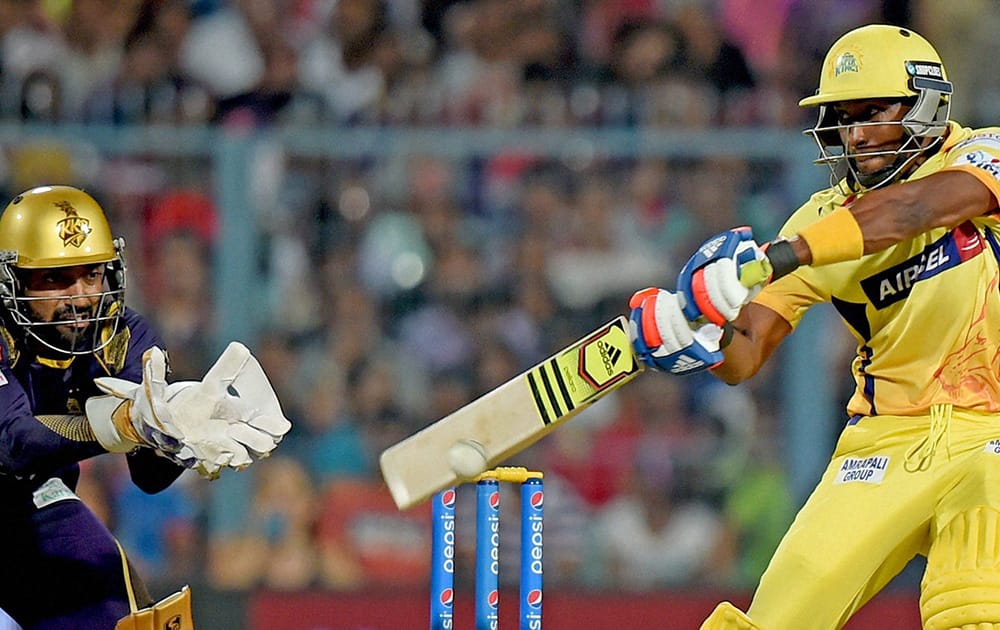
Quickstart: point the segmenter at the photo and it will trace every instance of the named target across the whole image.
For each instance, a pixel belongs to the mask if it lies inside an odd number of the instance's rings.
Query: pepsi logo
[[[487,597],[487,604],[492,608],[498,608],[499,600],[499,591],[495,589],[491,590]]]
[[[495,491],[490,494],[489,500],[489,507],[492,509],[498,509],[500,502],[500,496],[499,492]]]
[[[525,599],[526,603],[533,608],[539,608],[542,603],[542,591],[539,589],[532,589],[526,594]]]
[[[544,493],[541,491],[537,491],[532,493],[529,500],[531,507],[537,509],[543,507],[544,497]]]
[[[448,607],[452,607],[454,596],[454,590],[451,588],[444,588],[441,592],[439,597],[441,604]]]
[[[455,506],[456,500],[456,491],[453,489],[448,489],[440,493],[440,499],[443,506],[447,508],[451,508]]]

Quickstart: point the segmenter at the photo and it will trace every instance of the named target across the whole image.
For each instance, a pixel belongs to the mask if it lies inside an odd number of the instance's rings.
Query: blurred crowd
[[[0,116],[10,119],[104,123],[216,123],[238,125],[470,125],[509,126],[623,125],[704,127],[711,125],[796,125],[803,119],[794,103],[815,88],[816,67],[832,39],[854,25],[870,21],[908,22],[939,42],[947,62],[951,45],[983,45],[994,49],[990,2],[979,0],[945,9],[929,1],[815,0],[346,0],[4,0],[0,5]],[[996,106],[982,79],[971,78],[964,113]],[[954,63],[955,70],[975,78],[971,64]]]
[[[260,225],[254,260],[216,261],[219,216],[208,158],[98,155],[51,141],[4,146],[0,177],[6,197],[32,185],[53,182],[79,184],[97,196],[129,243],[129,302],[156,322],[168,344],[175,379],[200,378],[218,350],[213,309],[213,264],[252,265],[256,284],[247,288],[266,326],[252,343],[295,426],[272,459],[205,485],[194,478],[154,497],[135,490],[113,457],[86,462],[83,495],[110,524],[139,568],[156,585],[199,580],[222,590],[402,587],[426,588],[429,571],[429,508],[399,513],[380,482],[376,459],[382,449],[495,387],[623,311],[632,291],[654,284],[670,286],[680,264],[706,236],[742,223],[769,239],[794,205],[781,161],[727,157],[688,159],[642,156],[579,162],[528,154],[348,159],[288,155],[273,147],[256,155],[247,219]],[[499,128],[801,129],[813,122],[795,103],[814,89],[820,59],[837,35],[863,22],[891,21],[915,27],[937,44],[957,84],[954,115],[969,124],[998,120],[997,82],[974,70],[975,59],[997,48],[998,16],[989,1],[735,0],[0,0],[0,121],[116,125],[209,125],[251,130],[270,127]],[[643,590],[699,586],[747,587],[754,583],[794,511],[781,458],[780,373],[765,372],[743,387],[726,387],[709,378],[647,375],[601,402],[512,461],[546,474],[546,585]],[[472,498],[460,488],[459,570],[471,571]],[[502,554],[517,566],[516,500],[506,500]]]

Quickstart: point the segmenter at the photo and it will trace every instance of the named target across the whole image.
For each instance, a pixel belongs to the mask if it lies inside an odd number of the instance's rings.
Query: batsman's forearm
[[[713,375],[728,384],[734,385],[744,381],[751,377],[759,370],[760,366],[754,359],[752,343],[743,331],[737,330],[733,336],[731,343],[723,350],[724,361],[710,370]]]
[[[877,252],[937,227],[954,227],[970,219],[984,215],[997,209],[998,202],[992,191],[974,175],[964,170],[945,170],[923,178],[868,192],[845,206],[837,209],[804,228],[788,242],[793,245],[798,265],[821,265],[857,259],[866,254]]]
[[[873,253],[937,227],[954,227],[966,221],[986,214],[997,209],[997,200],[992,191],[977,176],[966,170],[956,169],[941,171],[922,178],[876,190],[862,196],[849,207],[864,236],[864,254]]]
[[[736,320],[732,322],[733,334],[728,344],[722,351],[725,361],[711,370],[712,374],[728,384],[737,384],[754,376],[782,341],[792,330],[791,326],[786,320],[770,309],[757,303],[750,303],[743,308]]]

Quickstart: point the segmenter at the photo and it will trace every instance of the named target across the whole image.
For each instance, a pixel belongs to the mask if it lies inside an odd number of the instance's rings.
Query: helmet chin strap
[[[859,188],[863,190],[872,190],[897,181],[908,175],[928,157],[934,153],[941,144],[941,137],[933,137],[925,146],[912,151],[908,150],[898,153],[892,163],[868,173],[864,173],[858,169],[854,158],[845,158],[849,166],[847,176],[849,185],[853,188]],[[913,140],[919,145],[920,139],[912,135],[908,141]]]
[[[850,179],[853,188],[856,183],[862,190],[871,190],[887,184],[897,179],[903,175],[908,162],[912,160],[915,156],[909,156],[899,155],[891,164],[868,173],[864,173],[857,168],[852,158],[848,176]]]

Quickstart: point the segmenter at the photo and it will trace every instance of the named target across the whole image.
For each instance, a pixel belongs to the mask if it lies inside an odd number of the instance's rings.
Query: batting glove
[[[690,322],[701,322],[706,320],[719,326],[735,319],[743,306],[751,301],[770,280],[773,269],[765,252],[754,240],[750,227],[740,227],[714,236],[701,245],[696,253],[685,263],[678,277],[677,290],[684,298],[683,313]]]
[[[676,374],[687,374],[715,367],[723,362],[723,356],[719,346],[724,330],[713,323],[706,323],[693,330],[682,309],[683,297],[665,290],[654,288],[648,288],[634,294],[630,300],[630,337],[634,348],[641,361],[655,369]]]

